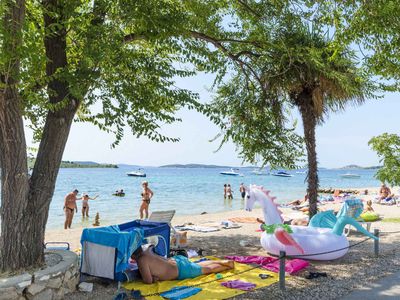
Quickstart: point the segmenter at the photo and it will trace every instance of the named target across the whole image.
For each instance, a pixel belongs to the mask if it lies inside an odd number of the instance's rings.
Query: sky
[[[176,113],[182,118],[182,122],[163,127],[161,131],[167,135],[181,138],[178,143],[158,143],[151,141],[144,137],[137,139],[127,129],[125,136],[119,145],[114,150],[110,147],[114,139],[113,135],[102,132],[96,127],[90,124],[80,123],[73,124],[62,160],[77,161],[93,161],[103,163],[128,164],[146,166],[158,166],[168,164],[182,164],[193,163],[238,166],[242,165],[242,159],[238,156],[232,143],[224,145],[217,153],[218,141],[209,142],[219,131],[218,127],[200,113],[183,109]],[[349,106],[345,112],[330,115],[322,126],[318,126],[316,134],[318,159],[320,167],[334,168],[352,164],[363,166],[379,165],[379,160],[375,152],[370,149],[368,142],[370,138],[385,132],[400,134],[399,114],[400,108],[399,93],[386,93],[382,99],[369,100],[361,106],[353,107]],[[199,93],[201,102],[209,102],[212,98],[212,94],[208,90],[212,83],[212,76],[200,74],[195,77],[177,80],[177,85]],[[297,132],[302,135],[302,124],[298,112],[294,110],[293,117],[299,119]],[[31,133],[26,128],[27,141],[30,146],[36,146],[31,143],[32,137]]]

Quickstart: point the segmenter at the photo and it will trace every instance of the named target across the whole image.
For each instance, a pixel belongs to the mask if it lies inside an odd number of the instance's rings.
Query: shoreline
[[[200,214],[182,215],[175,215],[171,223],[174,226],[190,223],[201,226],[215,226],[220,225],[221,222],[236,217],[243,217],[264,218],[263,213],[261,208],[257,207],[250,212],[243,210],[228,210],[220,212]],[[94,228],[92,219],[87,221],[87,226],[82,225],[72,224],[72,229],[66,230],[62,228],[54,228],[46,229],[45,241],[48,242],[64,241],[70,243],[72,251],[80,249],[80,237],[81,233],[84,228]],[[385,218],[400,218],[400,207],[394,206],[389,206],[374,204],[373,206],[376,212]],[[307,217],[307,216],[296,210],[284,207],[280,207],[285,220],[292,219],[301,219]],[[101,222],[99,227],[109,226],[110,225],[121,224],[132,221],[139,218],[132,217],[134,218],[113,221]],[[338,203],[327,202],[320,206],[322,211],[331,209],[338,210],[342,204]],[[360,199],[367,200],[372,199],[378,194],[378,188],[368,188],[369,192],[368,195],[359,195]],[[253,225],[255,231],[260,225],[255,223],[251,224],[239,224],[243,227],[247,227]],[[205,235],[203,233],[189,231],[189,236]],[[360,189],[353,189],[356,190],[365,190],[365,188]],[[63,226],[62,222],[59,227]],[[236,232],[234,230],[228,232]]]

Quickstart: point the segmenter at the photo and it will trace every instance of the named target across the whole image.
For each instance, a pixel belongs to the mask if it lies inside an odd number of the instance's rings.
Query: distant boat
[[[268,173],[264,172],[263,171],[258,169],[253,169],[255,170],[251,171],[252,174],[260,176],[268,175]]]
[[[361,175],[349,173],[344,174],[340,175],[342,178],[360,178],[361,176]]]
[[[296,171],[296,174],[305,174],[308,172],[306,171]]]
[[[146,177],[146,173],[144,173],[142,169],[138,169],[137,171],[128,172],[127,174],[128,176],[137,177]]]
[[[243,174],[237,172],[233,169],[229,170],[231,171],[224,171],[220,172],[221,175],[234,176],[243,176]]]
[[[270,175],[281,177],[293,177],[294,175],[288,173],[283,171],[279,171],[275,173],[273,173]]]

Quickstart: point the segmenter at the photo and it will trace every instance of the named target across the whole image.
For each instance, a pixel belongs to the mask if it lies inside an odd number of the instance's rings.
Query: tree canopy
[[[379,169],[375,175],[377,179],[384,183],[388,183],[392,186],[396,186],[400,185],[400,136],[396,134],[383,133],[384,134],[371,138],[368,143],[371,147],[377,154],[383,166]]]

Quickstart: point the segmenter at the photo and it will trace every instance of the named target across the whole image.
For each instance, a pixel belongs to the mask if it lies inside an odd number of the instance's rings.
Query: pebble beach
[[[400,246],[400,213],[400,207],[395,205],[389,206],[374,204],[373,208],[384,219],[372,223],[371,232],[376,228],[381,232],[379,245],[380,249],[379,256],[375,258],[374,251],[374,242],[370,240],[351,248],[345,256],[337,260],[320,262],[312,261],[307,269],[293,276],[288,276],[286,280],[286,292],[281,292],[276,284],[238,296],[234,299],[260,299],[268,297],[274,299],[339,299],[357,288],[400,270],[400,255],[397,250]],[[260,235],[258,223],[238,223],[241,228],[222,229],[218,231],[205,233],[201,232],[188,231],[188,249],[205,249],[205,254],[221,257],[228,255],[267,255],[265,250],[261,246],[259,239]],[[218,213],[174,217],[172,224],[176,226],[188,223],[207,227],[220,226],[222,221],[237,217],[263,218],[263,212],[259,208],[249,212],[241,210]],[[72,250],[79,251],[82,227],[77,227],[70,230],[48,230],[46,234],[46,241],[66,241],[70,243]],[[116,284],[107,285],[95,281],[94,290],[89,294],[78,292],[68,295],[66,299],[111,299],[116,292]],[[281,208],[285,219],[302,218],[301,213],[289,208]],[[305,278],[305,274],[309,271],[326,272],[328,276],[310,280]],[[348,238],[351,245],[365,240],[365,236],[353,231]],[[339,209],[341,205],[340,203],[320,205],[320,210]],[[377,189],[369,189],[369,195],[359,196],[364,200],[373,199],[377,194]],[[359,190],[365,191],[365,187]]]

